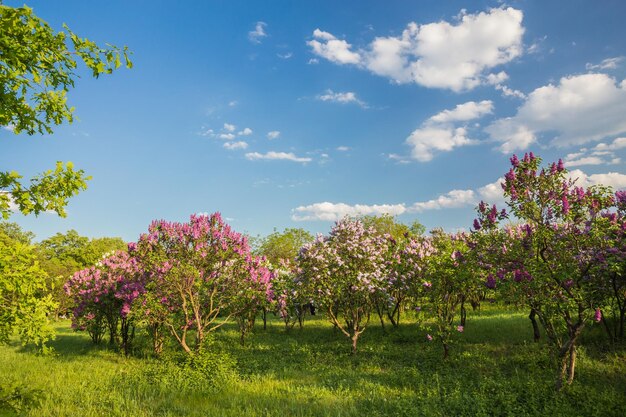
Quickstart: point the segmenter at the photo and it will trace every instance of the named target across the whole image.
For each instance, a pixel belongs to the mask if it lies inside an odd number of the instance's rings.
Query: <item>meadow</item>
[[[602,327],[596,324],[585,334],[579,356],[576,381],[560,391],[554,390],[555,367],[543,340],[534,344],[527,312],[496,305],[484,305],[480,311],[469,312],[465,332],[455,335],[450,357],[443,361],[441,345],[426,339],[425,322],[418,323],[416,317],[405,317],[398,329],[387,325],[384,331],[374,318],[365,332],[355,355],[350,354],[349,341],[322,316],[308,317],[303,329],[286,330],[280,319],[271,316],[265,331],[259,319],[245,346],[240,345],[237,325],[228,324],[211,336],[204,354],[194,360],[171,354],[158,359],[151,356],[148,339],[138,330],[133,356],[126,357],[103,344],[95,347],[84,332],[73,332],[69,320],[56,323],[57,337],[50,345],[55,351],[50,355],[42,355],[20,345],[17,339],[0,348],[0,380],[6,381],[0,394],[0,415],[53,416],[428,416],[626,416],[626,345],[620,344],[608,345]]]

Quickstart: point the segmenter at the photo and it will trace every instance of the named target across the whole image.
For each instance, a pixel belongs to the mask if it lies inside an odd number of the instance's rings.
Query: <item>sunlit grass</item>
[[[527,415],[626,416],[626,363],[624,346],[606,347],[601,330],[593,328],[581,353],[576,382],[561,393],[554,392],[555,375],[552,361],[542,343],[533,343],[527,313],[486,305],[481,311],[470,312],[464,333],[456,335],[450,359],[443,361],[441,347],[424,339],[426,330],[417,326],[414,318],[406,318],[400,328],[382,328],[374,319],[362,337],[357,355],[351,356],[348,340],[319,316],[307,321],[303,330],[286,331],[279,320],[271,319],[265,332],[259,324],[245,346],[240,346],[235,326],[226,327],[215,336],[210,349],[227,353],[236,363],[233,376],[221,376],[206,384],[182,386],[174,376],[179,368],[170,361],[156,360],[145,352],[129,359],[102,346],[94,348],[86,335],[72,332],[67,321],[58,324],[59,336],[53,344],[56,356],[40,356],[16,343],[0,348],[0,381],[17,384],[36,400],[22,414],[33,416],[381,416],[446,416],[467,415],[522,416]],[[0,415],[14,415],[7,411],[0,411]]]

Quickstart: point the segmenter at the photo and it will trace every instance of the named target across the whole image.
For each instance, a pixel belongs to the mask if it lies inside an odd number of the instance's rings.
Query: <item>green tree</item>
[[[35,233],[28,231],[24,231],[18,224],[10,222],[4,222],[0,221],[0,233],[4,233],[6,235],[10,238],[26,245],[30,245],[32,241],[35,237]]]
[[[66,121],[72,123],[74,109],[67,104],[67,93],[74,85],[78,61],[82,61],[96,78],[101,74],[111,73],[124,63],[128,69],[132,67],[127,48],[121,49],[107,44],[103,49],[90,40],[77,36],[65,24],[62,31],[56,32],[44,21],[38,17],[27,6],[16,8],[5,6],[0,0],[0,126],[6,126],[16,134],[24,132],[30,135],[37,133],[52,133],[52,127]],[[0,171],[0,214],[6,220],[16,208],[23,214],[38,214],[44,211],[53,211],[64,218],[67,200],[86,188],[86,183],[89,179],[82,170],[74,170],[72,163],[57,162],[55,169],[47,171],[31,179],[29,184],[22,183],[22,175],[14,171]]]
[[[37,262],[33,247],[12,239],[0,231],[0,343],[5,343],[15,331],[19,332],[23,344],[32,343],[42,348],[46,341],[52,338],[54,334],[48,320],[48,314],[54,309],[55,305],[50,295],[46,295],[46,275]]]
[[[275,231],[271,234],[261,239],[255,252],[266,257],[271,264],[275,267],[280,266],[281,260],[294,261],[300,250],[304,245],[313,241],[314,237],[306,230],[299,228],[288,228],[281,232]]]

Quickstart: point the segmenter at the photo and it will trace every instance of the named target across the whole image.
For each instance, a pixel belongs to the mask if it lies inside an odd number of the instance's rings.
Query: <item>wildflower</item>
[[[460,326],[457,326],[456,330],[461,333],[464,331],[464,326],[458,325]]]
[[[594,320],[596,322],[600,322],[602,318],[602,314],[600,309],[598,307],[595,311]]]
[[[428,335],[427,333],[426,338],[428,341],[432,341],[433,339],[433,338],[429,333]]]

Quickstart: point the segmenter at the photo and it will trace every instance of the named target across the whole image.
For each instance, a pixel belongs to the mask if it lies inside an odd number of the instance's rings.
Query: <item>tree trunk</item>
[[[443,343],[444,353],[443,358],[446,359],[448,358],[449,354],[449,345],[447,343]]]
[[[466,314],[465,301],[465,297],[463,296],[462,298],[460,310],[460,322],[461,326],[465,327],[466,323]]]
[[[604,314],[601,319],[610,342],[610,343],[614,343],[615,342],[615,338],[606,319],[605,320]]]
[[[576,357],[576,346],[577,345],[573,344],[570,348],[569,355],[569,361],[568,370],[567,383],[570,384],[573,382],[574,377],[575,373]]]
[[[356,354],[357,350],[357,340],[358,342],[359,333],[355,333],[351,338],[352,342],[352,347],[351,352],[353,355]]]
[[[263,325],[263,330],[265,331],[267,328],[267,310],[264,306],[262,311]]]
[[[540,338],[540,331],[539,326],[536,319],[536,310],[532,308],[528,317],[530,320],[532,324],[533,330],[533,341],[538,342]]]

